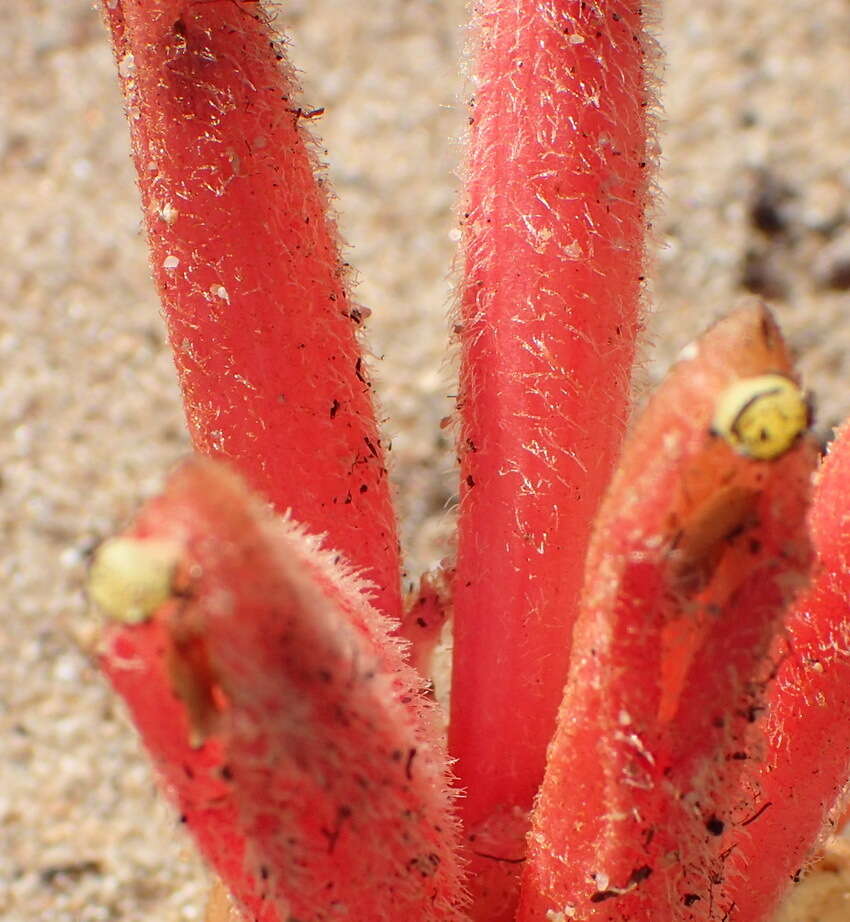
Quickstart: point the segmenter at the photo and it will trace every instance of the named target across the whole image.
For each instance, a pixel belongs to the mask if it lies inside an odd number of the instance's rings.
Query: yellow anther
[[[711,430],[724,439],[739,453],[760,460],[773,460],[784,454],[810,425],[810,408],[805,395],[791,378],[778,374],[768,374],[739,380],[723,391],[716,404]]]
[[[145,621],[165,602],[172,596],[173,575],[181,553],[177,545],[161,541],[126,538],[113,538],[103,543],[96,553],[88,581],[88,593],[93,602],[108,616],[124,623],[133,624]]]

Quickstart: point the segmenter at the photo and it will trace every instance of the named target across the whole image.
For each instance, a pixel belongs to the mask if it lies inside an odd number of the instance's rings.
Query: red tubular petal
[[[238,824],[238,814],[231,790],[221,777],[222,751],[217,741],[211,740],[198,749],[190,745],[190,726],[186,710],[175,695],[166,664],[166,652],[171,644],[163,621],[154,620],[134,627],[111,627],[106,638],[100,664],[126,702],[132,717],[153,760],[162,786],[179,811],[181,820],[196,839],[203,854],[250,914],[249,919],[264,922],[286,922],[271,906],[265,906],[250,871],[245,868],[245,840]]]
[[[751,785],[742,824],[731,831],[729,845],[735,845],[731,861],[739,873],[729,876],[727,902],[736,904],[736,921],[755,922],[768,918],[783,892],[799,875],[825,834],[834,830],[850,774],[850,523],[847,512],[847,499],[850,494],[850,428],[844,424],[820,470],[810,520],[818,562],[814,583],[794,607],[779,653],[783,658],[772,689],[765,723],[769,744],[765,757],[748,780]]]
[[[318,922],[334,917],[391,922],[462,920],[462,888],[443,746],[419,678],[404,662],[402,646],[387,633],[390,622],[369,605],[356,578],[346,574],[299,526],[274,519],[258,500],[251,498],[233,475],[210,462],[195,461],[176,473],[162,498],[149,505],[134,528],[135,537],[171,542],[182,549],[174,600],[158,610],[151,622],[114,629],[108,639],[105,666],[128,703],[161,774],[210,862],[248,912],[267,922]],[[201,749],[190,749],[189,736],[208,736]]]
[[[463,219],[465,262],[461,309],[461,509],[455,601],[454,661],[450,747],[467,796],[462,809],[470,829],[504,806],[528,809],[540,782],[567,671],[570,634],[578,598],[589,527],[618,453],[625,422],[644,259],[645,210],[649,178],[646,60],[651,53],[642,18],[646,4],[622,0],[589,4],[573,0],[483,0],[474,4],[478,81],[471,112],[471,138]]]
[[[596,525],[588,559],[586,588],[574,638],[571,672],[534,817],[519,920],[605,920],[722,918],[720,896],[726,858],[715,845],[739,805],[738,785],[751,722],[762,703],[763,659],[788,598],[804,579],[811,559],[804,523],[815,450],[806,438],[774,460],[754,460],[736,452],[711,430],[717,397],[734,381],[771,372],[791,375],[788,354],[767,311],[755,307],[730,315],[687,351],[653,399],[630,440]]]
[[[294,78],[256,2],[237,0],[104,0],[125,96],[155,278],[163,304],[193,442],[201,453],[229,458],[253,488],[317,532],[326,532],[332,545],[378,585],[380,607],[396,617],[400,612],[399,560],[395,524],[367,372],[354,331],[360,316],[348,296],[335,232],[326,215],[327,197],[314,173],[317,163],[299,119]]]

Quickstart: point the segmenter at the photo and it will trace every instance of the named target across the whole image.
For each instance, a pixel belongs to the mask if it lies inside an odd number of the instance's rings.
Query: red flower
[[[107,632],[103,665],[128,703],[167,790],[244,917],[269,922],[487,920],[763,919],[813,848],[848,776],[847,662],[844,438],[825,467],[813,512],[814,552],[805,527],[816,452],[806,434],[810,414],[779,333],[767,309],[755,306],[731,315],[688,350],[634,428],[620,461],[643,275],[651,120],[647,72],[653,53],[640,4],[618,0],[481,1],[475,5],[479,87],[472,109],[463,224],[460,426],[461,496],[457,564],[403,610],[395,523],[369,384],[336,241],[288,69],[258,4],[247,0],[109,0],[104,4],[122,77],[153,261],[196,449],[203,456],[182,467],[121,542],[105,545],[92,572],[92,594],[119,620]],[[448,743],[457,780],[451,780],[441,717],[426,681],[431,645],[449,614],[454,622],[454,663]],[[793,607],[817,554],[813,583]],[[757,855],[766,855],[753,882],[747,870]]]

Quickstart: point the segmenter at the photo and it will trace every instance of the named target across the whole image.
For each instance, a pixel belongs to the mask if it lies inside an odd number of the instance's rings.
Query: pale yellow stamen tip
[[[173,595],[173,575],[181,554],[179,546],[168,542],[127,538],[113,538],[103,543],[97,551],[89,574],[88,593],[92,601],[109,617],[127,624],[136,624],[146,620]]]
[[[773,460],[786,453],[810,424],[810,408],[805,395],[791,379],[779,374],[768,374],[737,381],[724,390],[717,401],[712,426],[713,432],[723,438],[740,454],[760,460]]]

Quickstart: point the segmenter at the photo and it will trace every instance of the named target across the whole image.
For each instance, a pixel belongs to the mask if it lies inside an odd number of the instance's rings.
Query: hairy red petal
[[[402,644],[389,636],[390,623],[369,604],[358,579],[338,567],[334,555],[290,521],[278,520],[229,472],[211,462],[194,461],[177,471],[163,496],[146,507],[132,533],[138,538],[170,542],[182,549],[173,598],[146,623],[111,630],[104,665],[126,700],[164,780],[205,854],[241,904],[260,920],[317,922],[334,917],[390,922],[462,920],[462,884],[443,742],[420,678],[405,662]]]
[[[734,755],[746,747],[752,720],[763,703],[765,656],[787,602],[806,577],[811,557],[804,522],[816,450],[806,437],[772,461],[741,455],[711,430],[718,397],[734,381],[774,372],[791,375],[788,353],[768,312],[754,307],[729,316],[686,351],[637,424],[601,512],[589,554],[585,592],[575,635],[571,672],[534,817],[519,920],[561,919],[604,920],[721,918],[725,909],[719,897],[727,858],[715,845],[739,804],[740,761]]]
[[[473,4],[478,79],[472,105],[466,191],[462,206],[464,273],[460,311],[461,371],[460,418],[461,500],[455,605],[454,662],[450,748],[468,796],[462,810],[471,828],[503,807],[528,809],[541,780],[569,662],[569,639],[577,607],[590,524],[613,470],[625,425],[644,262],[645,211],[651,170],[646,63],[653,55],[642,15],[650,4],[619,0],[589,4],[573,0],[484,0]]]
[[[295,80],[257,2],[245,0],[104,0],[126,103],[154,273],[166,318],[192,440],[201,453],[230,459],[247,481],[281,511],[289,509],[315,533],[327,533],[331,544],[376,584],[379,608],[396,617],[400,614],[399,557],[395,523],[365,362],[354,332],[361,315],[347,295],[344,270],[310,139],[302,127]]]
[[[735,846],[731,861],[737,872],[729,876],[726,902],[736,904],[736,920],[758,922],[769,917],[778,900],[814,856],[817,847],[840,819],[850,770],[850,522],[847,515],[847,498],[850,494],[850,429],[846,424],[838,434],[819,472],[810,519],[817,560],[814,581],[797,603],[787,621],[785,636],[777,643],[776,655],[780,663],[763,724],[770,745],[747,777],[747,797],[740,824],[730,830],[728,846]]]

